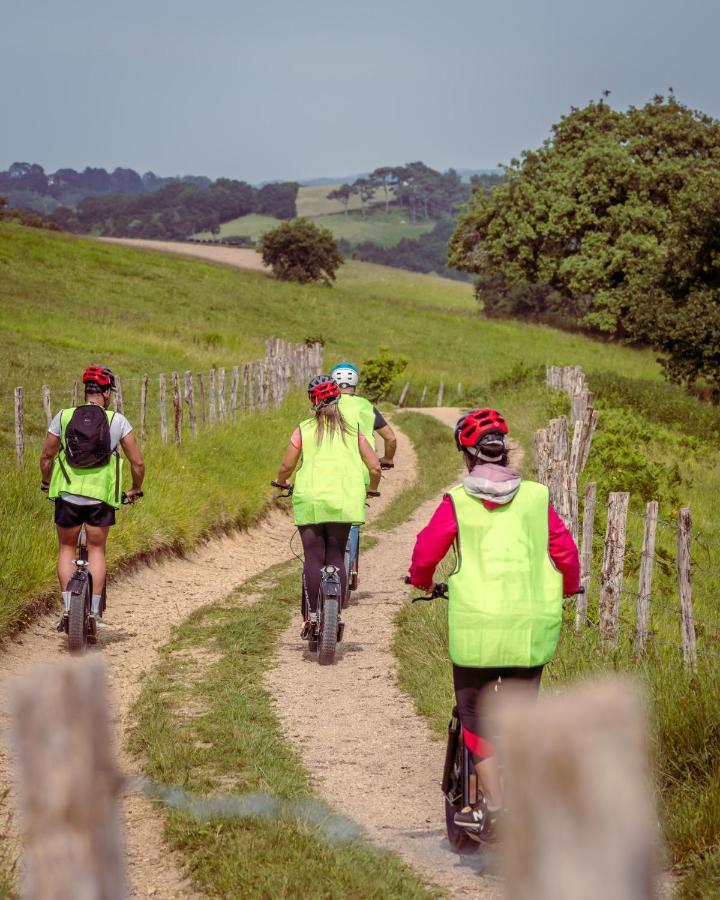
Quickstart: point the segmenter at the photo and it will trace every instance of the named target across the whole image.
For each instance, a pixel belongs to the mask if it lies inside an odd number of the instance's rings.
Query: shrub
[[[299,283],[322,282],[329,286],[335,278],[335,273],[343,261],[335,240],[329,229],[319,227],[306,219],[300,219],[285,223],[265,233],[260,244],[263,262],[272,269],[278,279]]]
[[[408,364],[408,359],[404,356],[390,357],[388,347],[380,347],[379,357],[364,359],[363,364],[362,385],[364,394],[371,402],[375,403],[387,397],[392,387],[395,378],[405,370]]]

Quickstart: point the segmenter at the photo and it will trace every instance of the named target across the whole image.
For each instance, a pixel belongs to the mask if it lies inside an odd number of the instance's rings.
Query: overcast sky
[[[33,0],[2,4],[0,18],[0,169],[17,160],[42,163],[49,172],[59,167],[124,166],[165,175],[200,174],[258,180],[344,175],[420,159],[435,167],[489,168],[541,143],[552,124],[572,105],[582,105],[609,88],[613,105],[639,104],[672,85],[680,101],[720,117],[720,85],[717,44],[720,31],[720,3],[715,0],[492,0],[370,0],[352,4],[338,0]]]

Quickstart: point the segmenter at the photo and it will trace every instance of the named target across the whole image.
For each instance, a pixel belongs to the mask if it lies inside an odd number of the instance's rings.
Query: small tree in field
[[[261,243],[262,262],[271,267],[276,277],[283,280],[301,283],[322,282],[329,286],[335,278],[335,273],[343,261],[336,242],[330,230],[320,227],[303,218],[282,224],[264,234]]]

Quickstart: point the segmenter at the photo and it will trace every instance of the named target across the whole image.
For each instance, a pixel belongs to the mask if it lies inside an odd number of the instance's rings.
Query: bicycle
[[[97,623],[95,617],[91,615],[91,602],[93,591],[92,575],[89,569],[86,528],[83,524],[79,533],[76,552],[78,557],[74,560],[75,569],[68,583],[67,589],[70,593],[70,602],[58,626],[58,631],[64,631],[68,637],[68,649],[70,653],[79,654],[85,651],[87,644],[97,643]],[[106,606],[106,584],[101,594],[100,615],[104,613]],[[127,495],[123,491],[121,503],[127,505]],[[141,491],[138,496],[145,495]]]
[[[317,619],[314,623],[309,621],[306,599],[304,576],[302,584],[302,610],[303,618],[307,624],[303,631],[303,636],[308,642],[308,651],[318,653],[318,661],[320,665],[329,665],[334,662],[337,643],[341,642],[344,632],[344,624],[341,620],[342,596],[342,589],[339,569],[332,565],[324,565],[321,570],[321,581],[318,596]],[[272,480],[271,485],[282,490],[280,497],[292,497],[294,485],[286,485]]]
[[[359,582],[360,529],[360,525],[352,525],[345,554],[345,567],[347,575],[347,587],[345,595],[343,598],[342,608],[345,609],[350,605],[351,593],[357,590]],[[394,468],[394,463],[381,463],[381,470],[387,470]],[[379,492],[369,492],[369,496],[380,496]]]
[[[441,789],[443,794],[447,837],[452,851],[461,854],[471,854],[476,852],[485,842],[481,834],[472,831],[455,822],[455,814],[468,807],[474,807],[483,801],[483,797],[470,752],[465,743],[457,706],[453,706],[448,728],[448,737],[444,762]],[[448,599],[448,583],[437,583],[430,594],[414,597],[412,602]],[[410,584],[410,579],[406,576],[405,583]],[[577,593],[584,593],[582,586]],[[498,678],[499,686],[502,680]]]

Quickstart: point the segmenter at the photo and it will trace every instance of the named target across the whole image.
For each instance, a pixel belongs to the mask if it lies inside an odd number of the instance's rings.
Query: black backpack
[[[83,469],[102,467],[109,463],[111,455],[110,421],[104,409],[96,404],[86,404],[75,409],[65,430],[65,454],[70,467]]]

